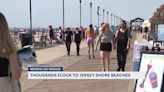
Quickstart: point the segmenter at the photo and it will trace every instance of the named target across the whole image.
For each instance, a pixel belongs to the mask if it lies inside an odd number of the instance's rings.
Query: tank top
[[[120,29],[118,32],[118,40],[117,45],[118,49],[125,49],[127,47],[128,39],[128,34],[127,29],[124,33],[120,32]]]
[[[0,58],[0,77],[4,77],[9,75],[8,74],[9,70],[8,71],[9,65],[9,60],[5,58]]]
[[[94,30],[93,29],[89,29],[87,32],[87,37],[94,37]]]

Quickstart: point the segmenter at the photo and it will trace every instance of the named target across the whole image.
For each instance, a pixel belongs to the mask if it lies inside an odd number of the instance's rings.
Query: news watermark
[[[38,71],[38,68],[35,68],[31,69],[31,72],[29,69],[28,74],[28,78],[31,79],[143,79],[144,77],[144,73],[140,72],[94,72],[90,71],[86,72],[69,72],[61,71],[64,69],[59,69],[62,67],[56,67],[58,68],[54,67],[53,68],[51,67],[45,67],[47,68],[42,67],[42,68],[40,67]],[[36,71],[34,70],[36,69]],[[49,69],[50,68],[52,69]]]

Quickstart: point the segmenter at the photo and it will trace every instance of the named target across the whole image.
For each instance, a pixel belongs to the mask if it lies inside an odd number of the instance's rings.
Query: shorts
[[[62,35],[60,35],[60,39],[62,39]]]
[[[100,51],[107,51],[111,52],[112,50],[112,44],[110,43],[101,43],[100,46]]]
[[[89,44],[93,44],[93,38],[92,37],[88,37],[87,40],[88,45]]]
[[[50,39],[54,39],[54,36],[53,35],[49,35],[50,37]]]

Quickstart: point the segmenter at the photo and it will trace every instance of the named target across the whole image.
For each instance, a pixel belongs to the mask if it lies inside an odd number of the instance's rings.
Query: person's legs
[[[50,40],[49,44],[52,44],[53,39],[53,35],[50,35]]]
[[[121,56],[121,51],[119,50],[117,50],[117,57],[118,63],[118,67],[117,71],[120,71],[121,67],[121,61],[122,63]]]
[[[69,52],[68,44],[67,40],[66,43],[67,55],[69,55],[68,51]]]
[[[71,42],[66,42],[67,52],[68,57],[70,54],[70,48]]]
[[[123,51],[122,56],[122,71],[125,71],[125,67],[127,55],[127,51]]]
[[[94,41],[92,44],[92,52],[93,58],[95,58],[94,51]]]
[[[112,53],[107,51],[106,54],[106,58],[107,66],[108,72],[110,69],[109,70],[110,63],[110,53]]]
[[[50,38],[49,44],[52,44],[52,38]]]
[[[76,48],[78,57],[79,55],[80,47],[80,43],[76,42]]]
[[[60,39],[61,44],[62,43],[62,39],[63,39],[61,34]]]
[[[106,64],[105,59],[105,55],[104,51],[100,51],[101,61],[102,67],[102,71],[105,71],[106,70],[105,66]]]
[[[69,42],[68,46],[68,50],[69,54],[70,56],[70,54],[71,42]]]
[[[88,52],[89,60],[91,58],[90,55],[90,43],[88,43]]]
[[[124,66],[124,50],[120,50],[121,59],[120,66],[120,70],[121,68],[123,72],[124,68],[123,70]]]

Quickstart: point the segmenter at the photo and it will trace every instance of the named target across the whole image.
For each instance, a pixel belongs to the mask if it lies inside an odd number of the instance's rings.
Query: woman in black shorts
[[[106,71],[106,62],[107,64],[107,71],[109,71],[110,59],[110,54],[112,50],[112,46],[114,38],[114,37],[113,33],[109,30],[109,25],[110,24],[107,23],[103,24],[102,28],[98,36],[98,38],[96,44],[96,49],[97,51],[97,47],[100,41],[100,51],[101,59],[102,67],[102,71]]]

